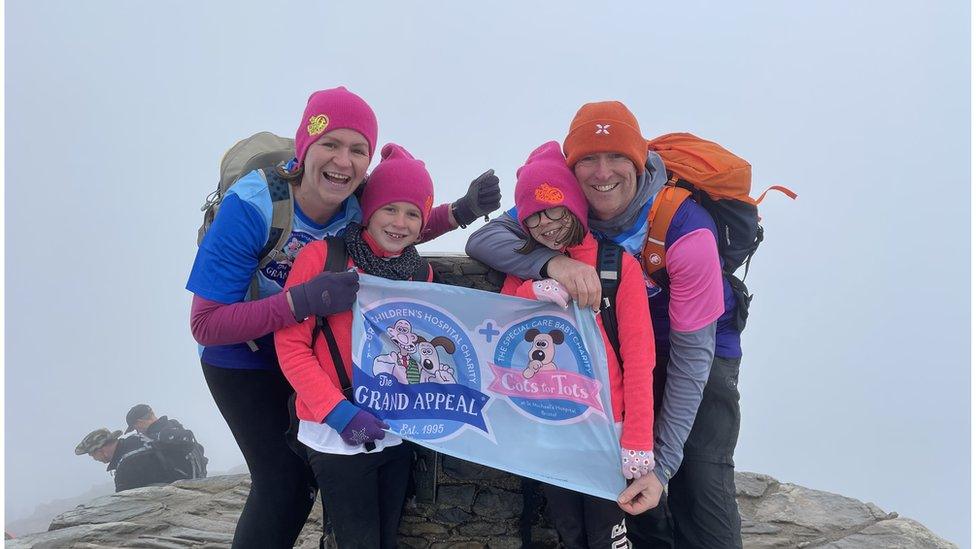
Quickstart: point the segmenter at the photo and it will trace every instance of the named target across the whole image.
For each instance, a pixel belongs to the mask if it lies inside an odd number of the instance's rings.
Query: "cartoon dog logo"
[[[297,238],[292,237],[283,248],[284,255],[287,258],[285,262],[292,264],[301,250],[304,246],[304,242]]]
[[[522,374],[526,379],[532,378],[537,372],[544,370],[557,370],[558,368],[554,362],[555,350],[555,346],[563,343],[565,338],[564,333],[560,330],[553,330],[547,334],[541,332],[540,330],[534,328],[527,331],[524,336],[525,341],[531,342],[531,346],[529,350],[529,362]]]
[[[387,328],[387,332],[397,349],[390,353],[377,356],[373,363],[373,372],[375,376],[384,373],[392,375],[401,384],[420,383],[420,369],[417,361],[409,356],[416,350],[419,336],[412,331],[412,326],[407,320],[399,319],[391,326]]]
[[[441,347],[449,354],[454,354],[456,345],[448,338],[443,336],[438,336],[429,341],[419,336],[417,347],[420,360],[420,383],[433,382],[445,384],[450,383],[457,383],[454,369],[446,363],[440,361],[436,348]]]

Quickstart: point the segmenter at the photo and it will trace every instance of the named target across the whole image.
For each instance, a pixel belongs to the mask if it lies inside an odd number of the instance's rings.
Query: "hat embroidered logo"
[[[596,124],[596,134],[600,134],[609,135],[609,130],[610,124]]]
[[[552,186],[547,182],[545,182],[537,188],[534,193],[536,200],[550,204],[558,204],[562,203],[565,197],[563,193],[559,188]]]
[[[329,116],[322,114],[310,117],[307,129],[309,135],[312,136],[320,134],[329,126]]]

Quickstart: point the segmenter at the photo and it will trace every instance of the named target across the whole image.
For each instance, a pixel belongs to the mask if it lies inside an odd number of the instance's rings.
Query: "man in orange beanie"
[[[740,519],[735,499],[733,455],[739,431],[739,396],[737,385],[741,353],[736,300],[728,281],[723,277],[714,220],[694,200],[685,200],[678,208],[667,231],[664,247],[666,267],[647,280],[647,291],[654,327],[657,357],[654,371],[655,441],[656,466],[651,474],[636,480],[622,492],[617,502],[628,514],[627,535],[635,548],[652,547],[741,548]],[[633,113],[618,101],[583,104],[573,119],[562,146],[568,162],[588,201],[590,230],[597,238],[613,241],[632,254],[640,254],[648,235],[648,212],[669,176],[660,156],[650,150]],[[583,307],[600,308],[601,282],[594,268],[542,247],[524,255],[515,252],[525,237],[514,208],[496,218],[469,238],[467,254],[501,271],[523,278],[553,278]]]

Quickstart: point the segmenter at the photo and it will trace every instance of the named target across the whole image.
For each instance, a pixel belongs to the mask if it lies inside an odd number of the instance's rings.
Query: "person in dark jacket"
[[[160,450],[171,463],[176,468],[187,478],[203,478],[207,476],[206,465],[209,461],[204,455],[204,447],[197,442],[192,431],[186,428],[177,420],[164,416],[157,418],[152,408],[146,404],[139,404],[132,407],[125,416],[127,425],[126,434],[134,430],[138,433],[153,441],[154,447]]]
[[[167,484],[187,477],[168,464],[162,453],[152,447],[148,438],[141,435],[119,438],[123,431],[109,431],[106,427],[90,432],[75,448],[75,455],[89,454],[94,460],[107,464],[107,471],[114,475],[115,492],[157,484]]]
[[[133,430],[154,440],[158,440],[169,431],[174,430],[188,431],[178,420],[169,418],[167,416],[157,417],[151,407],[146,404],[139,404],[132,407],[126,415],[126,421],[127,427],[123,434],[131,433]]]

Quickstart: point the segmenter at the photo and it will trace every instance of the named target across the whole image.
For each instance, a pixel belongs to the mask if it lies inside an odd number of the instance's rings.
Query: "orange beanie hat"
[[[604,101],[584,104],[578,111],[572,120],[568,134],[563,143],[563,149],[567,159],[567,165],[572,169],[581,158],[590,154],[615,152],[623,154],[633,162],[639,174],[643,172],[647,157],[647,141],[642,135],[636,118],[627,107],[618,101]]]

